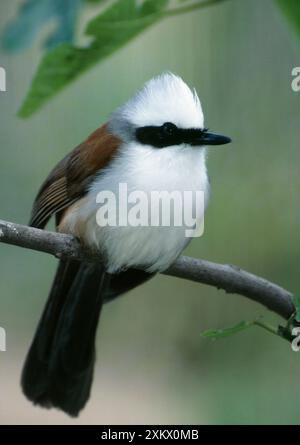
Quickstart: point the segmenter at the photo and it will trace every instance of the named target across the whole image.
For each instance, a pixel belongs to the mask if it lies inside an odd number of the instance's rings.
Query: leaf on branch
[[[96,4],[103,3],[108,0],[84,0],[88,3],[93,3],[95,4],[98,3]]]
[[[300,37],[300,1],[298,0],[276,0],[277,3],[282,11],[286,16]]]
[[[284,326],[280,326],[276,327],[261,321],[261,318],[250,321],[243,321],[233,326],[228,328],[215,330],[211,329],[206,331],[201,334],[201,336],[206,338],[210,338],[214,340],[221,338],[227,337],[234,334],[238,333],[249,328],[253,326],[257,326],[269,332],[290,342],[292,337],[291,338],[290,329],[288,325]]]
[[[214,339],[224,338],[242,331],[247,329],[252,326],[255,325],[255,321],[243,321],[233,326],[223,329],[218,329],[216,330],[212,329],[205,331],[201,334],[202,337]]]
[[[294,304],[296,309],[294,319],[298,322],[300,323],[300,296],[293,296],[293,302]]]
[[[89,46],[84,48],[76,47],[70,44],[63,44],[46,54],[41,62],[28,94],[19,113],[20,117],[28,117],[38,109],[53,96],[93,65],[111,54],[115,51],[120,48],[145,29],[159,20],[169,0],[145,0],[142,5],[137,5],[136,0],[118,0],[113,4],[102,12],[88,24],[86,31],[87,35],[94,38]]]
[[[55,30],[49,37],[45,43],[47,49],[53,48],[63,42],[72,42],[73,40],[75,27],[78,14],[82,0],[26,0],[22,5],[19,10],[17,18],[5,28],[2,38],[2,46],[8,51],[16,51],[24,49],[30,45],[40,30],[52,19],[56,19],[57,25]]]

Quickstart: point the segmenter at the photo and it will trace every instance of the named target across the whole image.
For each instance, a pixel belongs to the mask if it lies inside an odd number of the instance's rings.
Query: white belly
[[[205,154],[202,148],[192,148],[172,147],[159,150],[137,145],[131,145],[122,150],[120,155],[110,163],[110,167],[105,169],[94,181],[87,196],[83,200],[80,206],[75,206],[73,211],[69,213],[63,224],[63,230],[84,238],[84,242],[93,248],[99,250],[106,258],[108,271],[112,273],[130,267],[141,267],[150,272],[162,271],[170,266],[186,246],[190,240],[186,235],[186,226],[152,226],[134,227],[130,225],[123,227],[117,226],[99,225],[96,220],[96,215],[100,205],[96,201],[96,197],[99,191],[108,190],[119,196],[119,183],[127,184],[128,192],[136,190],[143,191],[149,196],[152,191],[171,191],[189,192],[204,191],[205,203],[207,202],[209,190],[205,162]]]

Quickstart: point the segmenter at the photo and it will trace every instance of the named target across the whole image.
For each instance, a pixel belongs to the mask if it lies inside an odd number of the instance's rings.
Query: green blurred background
[[[26,224],[37,188],[54,164],[105,120],[111,111],[125,100],[150,77],[166,70],[174,71],[198,90],[206,115],[206,123],[210,128],[231,136],[234,142],[231,146],[210,150],[208,164],[212,185],[211,201],[206,216],[204,237],[193,241],[185,254],[220,262],[233,263],[276,282],[296,293],[300,292],[299,273],[299,214],[300,164],[299,125],[300,96],[291,89],[291,69],[300,64],[299,41],[272,0],[230,0],[223,4],[165,20],[154,26],[76,81],[29,119],[21,120],[16,115],[41,58],[41,35],[32,48],[16,55],[0,52],[0,65],[7,69],[7,93],[0,93],[0,218]],[[152,423],[157,424],[267,424],[300,423],[300,355],[292,351],[287,343],[257,328],[253,328],[234,336],[213,342],[199,336],[204,329],[223,327],[262,315],[269,321],[279,323],[277,317],[258,305],[244,298],[198,284],[161,276],[103,309],[97,344],[98,358],[91,400],[79,418],[74,420],[61,413],[33,407],[22,395],[18,380],[22,364],[45,301],[57,262],[48,255],[1,244],[0,249],[0,325],[7,331],[7,352],[0,352],[0,424],[80,424]],[[15,16],[20,0],[1,0],[0,29]],[[92,6],[81,16],[78,37],[87,18],[95,14]]]

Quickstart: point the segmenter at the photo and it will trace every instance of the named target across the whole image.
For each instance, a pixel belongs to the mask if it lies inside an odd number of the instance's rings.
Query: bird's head
[[[191,90],[181,78],[171,73],[165,73],[152,79],[124,105],[115,111],[112,115],[109,124],[111,131],[125,142],[134,142],[159,149],[168,147],[181,146],[198,147],[210,145],[221,145],[231,142],[230,138],[210,133],[204,126],[204,117],[200,101],[195,90]]]

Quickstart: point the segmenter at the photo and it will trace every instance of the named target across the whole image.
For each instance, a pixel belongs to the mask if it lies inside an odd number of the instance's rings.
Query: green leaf
[[[298,0],[276,0],[277,3],[282,11],[286,16],[300,37],[300,1]]]
[[[262,321],[260,316],[260,318],[256,319],[252,321],[243,321],[231,327],[223,329],[213,330],[207,330],[200,335],[207,338],[217,339],[235,334],[249,328],[253,326],[257,326],[265,330],[274,335],[290,342],[293,338],[290,331],[289,320],[286,326],[280,326],[276,327]]]
[[[111,54],[123,46],[145,29],[156,22],[161,18],[169,0],[145,0],[141,6],[137,5],[135,0],[118,0],[95,18],[89,23],[86,30],[86,34],[94,38],[89,47],[81,48],[68,44],[64,44],[54,49],[45,55],[41,62],[31,86],[30,90],[19,113],[20,117],[28,117],[36,111],[52,97],[74,80],[79,77],[82,73],[95,64]]]
[[[42,27],[54,18],[57,23],[57,27],[45,43],[46,48],[53,48],[63,42],[72,42],[78,13],[81,6],[81,0],[50,0],[26,0],[19,9],[17,17],[12,22],[8,24],[4,31],[2,38],[2,45],[6,50],[11,52],[21,50],[29,46]]]
[[[295,306],[296,310],[295,315],[294,317],[296,321],[300,323],[300,296],[293,296],[293,302]]]
[[[254,321],[243,321],[231,327],[223,329],[219,329],[215,330],[211,329],[203,332],[201,335],[202,337],[216,339],[227,337],[231,335],[235,334],[249,328],[256,324],[256,322]]]

